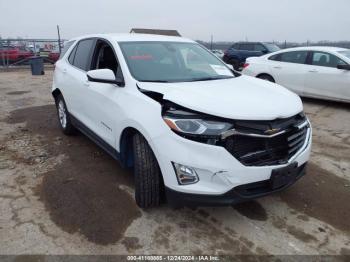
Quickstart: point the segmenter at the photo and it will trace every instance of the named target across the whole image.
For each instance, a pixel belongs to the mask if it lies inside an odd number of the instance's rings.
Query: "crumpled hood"
[[[200,112],[208,114],[231,119],[252,120],[272,120],[278,118],[286,118],[300,113],[303,109],[301,100],[297,95],[282,87],[276,84],[251,77],[245,76],[241,76],[236,78],[219,80],[194,82],[174,83],[158,83],[138,82],[138,86],[142,89],[157,92],[163,94],[165,99],[187,108]]]

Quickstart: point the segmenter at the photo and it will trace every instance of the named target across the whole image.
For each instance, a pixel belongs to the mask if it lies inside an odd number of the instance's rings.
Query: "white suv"
[[[236,75],[219,59],[209,51],[195,42],[184,38],[133,34],[105,34],[77,38],[68,42],[60,59],[56,64],[52,91],[57,107],[61,128],[66,135],[74,133],[77,129],[89,137],[126,167],[133,167],[135,178],[135,196],[137,204],[141,207],[158,206],[164,198],[173,205],[205,205],[232,204],[261,196],[287,188],[304,174],[311,147],[311,126],[303,112],[302,102],[298,96],[275,84],[250,77]]]

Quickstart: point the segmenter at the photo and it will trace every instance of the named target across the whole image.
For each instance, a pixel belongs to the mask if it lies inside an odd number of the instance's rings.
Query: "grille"
[[[308,125],[300,129],[297,126],[299,121],[291,121],[288,119],[289,124],[285,126],[285,122],[281,122],[284,124],[278,126],[284,126],[286,131],[285,133],[272,137],[256,137],[241,135],[234,135],[226,138],[224,147],[237,159],[243,164],[247,166],[258,166],[279,165],[287,163],[289,159],[296,154],[300,148],[304,145],[307,133]],[[253,125],[256,130],[255,134],[259,134],[259,124],[254,123]],[[261,125],[266,127],[267,123],[266,122]],[[270,123],[269,126],[276,126]]]

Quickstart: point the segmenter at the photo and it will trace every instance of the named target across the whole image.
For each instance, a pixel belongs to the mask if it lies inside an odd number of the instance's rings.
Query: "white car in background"
[[[341,48],[331,47],[302,47],[287,49],[260,57],[256,57],[248,58],[242,72],[245,75],[251,76],[274,82],[285,87],[302,96],[339,101],[346,102],[350,102],[350,50]]]

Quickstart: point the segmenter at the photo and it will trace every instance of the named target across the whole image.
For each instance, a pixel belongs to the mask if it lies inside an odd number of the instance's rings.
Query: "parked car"
[[[296,48],[286,49],[282,51],[257,58],[249,58],[244,66],[243,74],[256,77],[277,83],[293,91],[301,96],[346,102],[350,102],[350,50],[334,47],[302,47]]]
[[[58,52],[53,52],[53,51],[48,54],[48,59],[54,63],[59,59],[60,55],[60,53]]]
[[[136,203],[142,208],[156,206],[165,199],[173,205],[202,205],[231,204],[266,195],[287,188],[303,175],[310,154],[311,140],[311,128],[308,120],[304,114],[302,102],[297,95],[275,84],[244,76],[235,76],[221,60],[196,42],[178,37],[135,34],[105,34],[76,38],[67,43],[55,68],[52,92],[57,108],[60,126],[64,134],[70,135],[78,129],[94,141],[125,167],[133,168],[134,174]]]
[[[11,63],[19,62],[20,61],[30,57],[33,56],[33,52],[29,51],[24,48],[22,48],[14,46],[9,46],[5,47],[0,47],[0,61],[9,61]]]
[[[260,56],[280,50],[280,48],[274,44],[259,42],[239,42],[234,44],[229,48],[229,49],[225,51],[223,58],[223,61],[228,64],[232,65],[235,70],[240,70],[242,67],[247,58],[252,57],[256,57]]]

